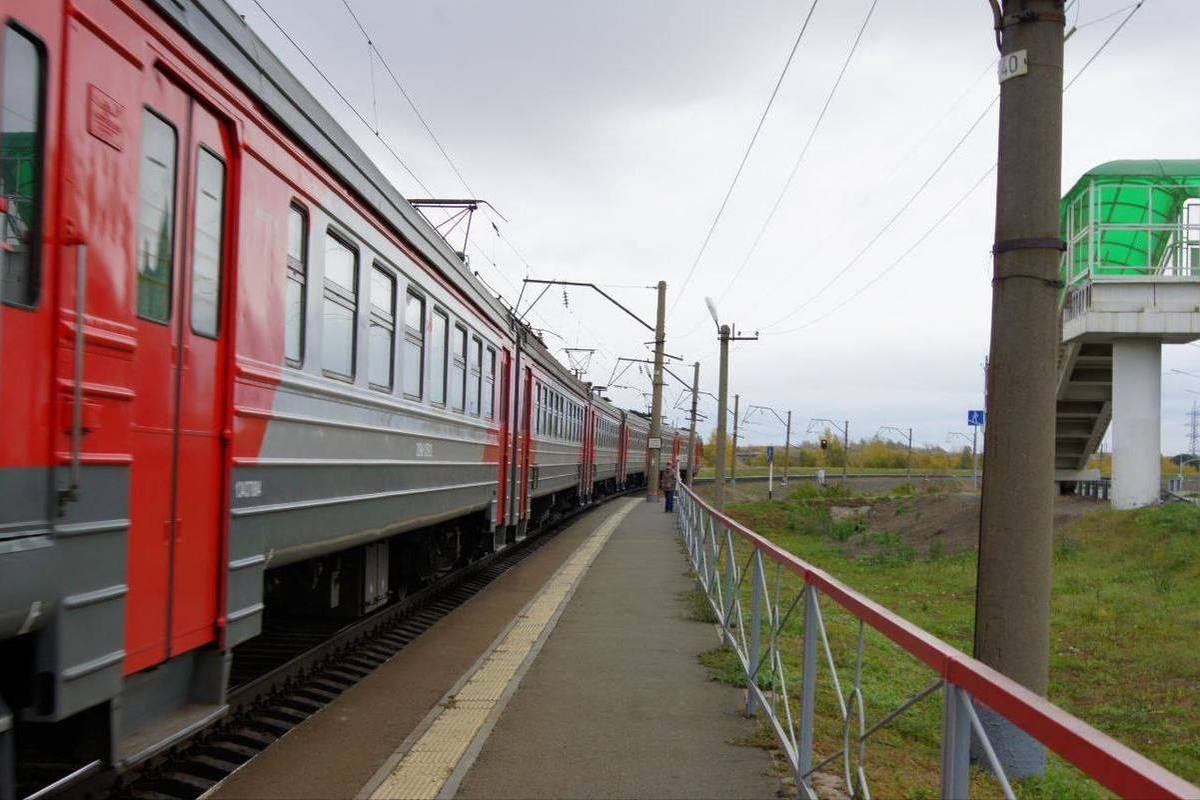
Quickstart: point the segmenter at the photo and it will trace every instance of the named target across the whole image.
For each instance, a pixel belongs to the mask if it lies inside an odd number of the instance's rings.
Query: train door
[[[138,206],[134,297],[138,351],[135,370],[129,584],[126,624],[127,674],[213,640],[217,631],[222,526],[224,449],[221,433],[224,411],[226,312],[222,300],[229,235],[227,227],[231,153],[228,127],[166,75],[155,71],[140,111]]]

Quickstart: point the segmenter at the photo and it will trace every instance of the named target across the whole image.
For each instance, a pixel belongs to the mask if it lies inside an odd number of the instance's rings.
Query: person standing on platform
[[[660,485],[664,493],[665,499],[665,513],[673,513],[674,499],[677,483],[675,464],[672,462],[662,472],[660,476]]]

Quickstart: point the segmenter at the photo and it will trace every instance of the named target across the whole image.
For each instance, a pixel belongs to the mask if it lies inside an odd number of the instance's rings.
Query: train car
[[[600,398],[593,398],[590,419],[591,433],[588,453],[589,465],[588,473],[591,495],[594,498],[611,494],[619,489],[618,467],[622,445],[621,438],[622,412],[610,402]]]
[[[525,485],[529,500],[529,521],[534,526],[545,523],[554,512],[577,506],[586,495],[583,479],[584,434],[590,393],[554,359],[547,354],[532,363],[526,374],[526,395],[530,400],[531,419],[528,426],[529,474]]]
[[[3,303],[0,307],[0,645],[0,782],[12,774],[16,739],[47,745],[49,757],[124,765],[146,759],[223,714],[232,652],[283,613],[354,617],[524,534],[533,516],[615,489],[618,412],[590,395],[473,275],[464,262],[222,0],[84,0],[36,3],[0,0],[5,20],[0,88],[0,216]]]
[[[628,411],[625,416],[624,437],[626,452],[623,462],[624,468],[624,485],[634,488],[646,485],[647,480],[649,459],[648,444],[650,425],[648,416],[635,411]]]

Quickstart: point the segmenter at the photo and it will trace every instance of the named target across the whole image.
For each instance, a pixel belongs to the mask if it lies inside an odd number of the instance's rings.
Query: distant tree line
[[[881,469],[904,469],[907,464],[907,445],[879,437],[850,441],[848,465],[852,468]],[[823,434],[794,444],[790,447],[789,462],[792,467],[840,468],[843,462],[843,443],[841,437],[832,431],[827,431]],[[961,449],[948,449],[938,446],[913,446],[912,467],[914,471],[930,472],[955,469],[971,469],[971,447],[965,446]],[[738,444],[738,466],[753,467],[767,465],[766,445]],[[708,436],[702,455],[704,464],[711,467],[715,461],[717,435],[715,431]],[[783,468],[784,446],[778,443],[775,447],[775,469]],[[823,435],[829,446],[824,450],[819,446]],[[982,469],[983,456],[980,452],[979,461]]]

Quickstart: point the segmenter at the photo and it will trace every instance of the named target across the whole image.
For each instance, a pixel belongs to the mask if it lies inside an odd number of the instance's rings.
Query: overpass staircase
[[[1063,198],[1059,226],[1066,247],[1061,260],[1061,337],[1058,358],[1055,449],[1056,480],[1063,483],[1099,478],[1098,471],[1087,466],[1111,424],[1113,431],[1113,498],[1115,507],[1135,507],[1159,501],[1161,469],[1161,344],[1200,340],[1200,160],[1111,161],[1087,171]]]
[[[1059,479],[1097,477],[1084,474],[1090,457],[1096,452],[1112,419],[1113,346],[1111,342],[1085,342],[1077,340],[1060,344],[1056,401],[1055,467]]]

